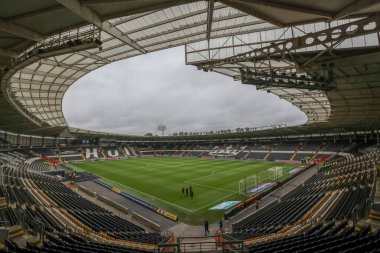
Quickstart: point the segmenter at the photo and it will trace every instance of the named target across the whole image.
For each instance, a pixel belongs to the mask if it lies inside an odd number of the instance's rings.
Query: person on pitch
[[[194,191],[190,190],[190,196],[192,200],[193,198],[193,192]]]
[[[205,235],[206,237],[209,233],[209,224],[207,220],[207,218],[204,223]]]
[[[188,192],[189,194],[188,189],[187,187],[185,191],[186,192],[186,196],[188,196]]]
[[[182,188],[182,194],[184,197],[185,194],[185,190],[183,186]]]
[[[220,218],[219,223],[219,229],[221,233],[223,230],[223,223],[222,218]]]

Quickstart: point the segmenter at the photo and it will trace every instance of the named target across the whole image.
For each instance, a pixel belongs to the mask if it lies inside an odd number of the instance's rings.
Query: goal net
[[[276,166],[276,167],[269,168],[267,171],[268,179],[270,181],[276,181],[283,176],[283,168],[281,167]]]
[[[246,196],[248,196],[256,194],[258,191],[259,193],[259,188],[262,183],[262,181],[260,177],[256,175],[248,177],[247,177],[239,181],[239,194]]]

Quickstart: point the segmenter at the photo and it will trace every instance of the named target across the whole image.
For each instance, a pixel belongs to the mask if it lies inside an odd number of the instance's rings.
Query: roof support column
[[[212,26],[213,17],[214,5],[214,0],[210,0],[208,1],[208,5],[207,22],[207,29],[206,38],[209,42],[210,39]]]
[[[143,53],[147,53],[147,51],[135,42],[129,37],[125,35],[123,35],[121,31],[111,25],[111,23],[107,21],[102,21],[100,16],[95,12],[87,6],[82,4],[79,0],[55,0],[69,10],[84,20],[96,26],[103,31],[122,41],[128,45]]]

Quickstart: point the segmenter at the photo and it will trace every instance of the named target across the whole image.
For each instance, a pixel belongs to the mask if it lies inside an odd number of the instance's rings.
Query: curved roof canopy
[[[339,0],[238,0],[203,1],[187,0],[146,0],[142,1],[126,0],[38,0],[34,1],[14,0],[1,0],[0,5],[0,65],[2,69],[0,107],[0,129],[17,132],[50,135],[60,134],[64,131],[72,133],[87,133],[68,126],[62,112],[62,99],[70,85],[87,73],[112,62],[167,48],[185,45],[186,64],[192,64],[205,71],[215,71],[273,93],[289,101],[306,113],[308,117],[308,123],[305,127],[316,127],[358,129],[378,129],[380,125],[380,34],[380,3],[375,1]],[[333,88],[327,89],[325,84],[332,84]]]

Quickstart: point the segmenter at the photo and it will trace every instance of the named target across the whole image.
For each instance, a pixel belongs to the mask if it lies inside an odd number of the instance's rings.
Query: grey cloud
[[[78,80],[68,91],[65,95],[63,105],[64,114],[67,121],[71,126],[94,130],[141,135],[148,132],[157,133],[156,128],[159,123],[167,124],[169,133],[184,131],[204,131],[251,126],[259,126],[268,124],[285,123],[289,125],[303,124],[307,119],[304,113],[286,101],[280,99],[276,96],[262,91],[256,91],[254,86],[243,85],[234,81],[230,78],[216,73],[205,73],[192,66],[185,66],[184,61],[184,52],[183,47],[179,47],[129,59],[111,64],[94,71]]]

